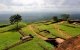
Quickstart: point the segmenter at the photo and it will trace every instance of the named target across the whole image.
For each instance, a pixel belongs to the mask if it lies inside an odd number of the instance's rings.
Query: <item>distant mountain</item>
[[[30,12],[26,13],[28,12],[24,13],[18,13],[22,16],[23,20],[23,21],[27,22],[31,22],[44,20],[49,20],[54,16],[58,16],[60,19],[60,16],[61,14],[54,13],[50,12],[52,13],[48,12],[43,13],[45,12],[34,12],[36,13],[32,12],[28,13]],[[8,23],[9,22],[9,18],[11,15],[15,15],[11,13],[6,13],[8,14],[4,13],[6,14],[0,14],[0,23]],[[69,18],[74,19],[80,19],[80,14],[69,14],[72,16]]]
[[[80,21],[80,14],[71,14],[71,19],[79,19]]]

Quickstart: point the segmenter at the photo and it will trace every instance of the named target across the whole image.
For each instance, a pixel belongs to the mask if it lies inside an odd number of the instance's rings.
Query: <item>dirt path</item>
[[[65,36],[67,38],[65,39],[71,38],[71,36],[67,34],[67,33],[60,29],[58,24],[53,24],[53,25],[55,29],[56,31],[57,29],[57,33],[61,33],[60,34]],[[64,29],[65,29],[65,28],[64,27]]]
[[[58,46],[59,47],[55,49],[58,50],[80,50],[80,35],[78,35],[78,36],[70,38],[65,41]]]
[[[51,40],[47,38],[38,34],[34,30],[34,28],[31,25],[29,25],[30,30],[32,30],[36,36],[38,36],[40,38],[44,40]],[[62,43],[65,40],[60,38],[56,38],[55,40],[59,43]],[[53,39],[54,40],[54,39]],[[54,42],[54,41],[53,42]]]
[[[40,38],[44,40],[45,40],[49,39],[40,35],[35,32],[33,27],[32,26],[32,25],[27,26],[31,29],[29,30],[32,30],[33,33]]]

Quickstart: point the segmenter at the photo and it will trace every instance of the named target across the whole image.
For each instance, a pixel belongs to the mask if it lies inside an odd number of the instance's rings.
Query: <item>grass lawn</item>
[[[40,23],[38,24],[34,24],[35,28],[33,28],[37,30],[34,31],[38,31],[38,32],[42,30],[46,30],[50,31],[50,35],[49,33],[46,37],[51,38],[60,37],[66,39],[66,38],[67,37],[62,34],[58,33],[56,29],[55,29],[53,25],[55,23],[47,25]],[[47,34],[45,33],[41,34],[45,36]],[[38,29],[36,29],[37,27]]]
[[[46,49],[50,50],[54,49],[52,45],[39,38],[34,34],[33,35],[33,31],[32,33],[31,30],[27,27],[22,28],[22,30],[27,34],[32,34],[34,37],[34,39],[30,41],[27,42],[15,47],[10,49],[11,50],[44,50],[45,47]],[[13,31],[15,32],[10,32],[12,31],[8,32],[0,33],[0,41],[1,39],[0,44],[0,50],[1,50],[6,47],[11,45],[18,41],[21,35],[17,32]],[[40,45],[39,46],[39,44],[40,44]]]
[[[10,49],[11,50],[55,50],[54,46],[47,42],[36,36],[32,30],[30,29],[28,25],[25,27],[24,26],[27,25],[22,23],[18,25],[23,26],[22,30],[24,32],[28,35],[30,34],[34,36],[33,40],[27,42],[22,44]],[[2,33],[0,33],[0,50],[1,50],[6,47],[11,45],[20,40],[21,35],[17,32],[15,31],[9,31],[7,30],[11,30],[17,26],[15,25],[11,25],[3,28],[0,28],[0,32],[4,32]],[[53,24],[50,23],[52,22],[50,22],[45,24],[41,23],[34,23],[29,25],[33,25],[31,26],[35,27],[33,28],[35,32],[37,32],[42,35],[48,38],[53,38],[60,37],[66,39],[65,37],[67,37],[63,35],[57,32],[58,31],[54,28]],[[80,28],[76,27],[75,28],[67,26],[63,24],[58,24],[60,27],[59,28],[68,34],[72,36],[75,36],[80,34]],[[46,30],[50,32],[49,34],[48,32],[48,34],[44,32],[40,33],[39,32],[43,30]],[[71,24],[70,26],[72,26]],[[46,25],[47,24],[49,25]]]
[[[9,31],[15,29],[16,29],[17,25],[18,24],[12,24],[14,25],[5,26],[7,27],[0,28],[0,33]],[[26,24],[22,22],[19,22],[18,25],[19,28],[21,28],[26,26]]]
[[[50,30],[53,29],[52,26],[48,25],[46,25],[39,23],[41,24],[32,25],[36,28],[34,28],[36,32],[39,32],[45,30],[49,31],[50,33],[44,33],[46,32],[40,33],[38,33],[48,38],[55,38],[56,37],[52,32],[51,34]],[[53,30],[53,31],[54,31],[55,30]]]
[[[53,45],[51,45],[48,43],[36,37],[32,40],[27,42],[16,47],[11,49],[12,50],[44,50],[45,47],[47,50],[52,50],[53,49],[54,50],[52,46]]]
[[[27,27],[22,28],[22,30],[27,34],[32,34],[34,36],[33,40],[27,42],[16,47],[11,49],[12,50],[44,50],[45,47],[47,50],[54,50],[54,49],[53,45],[50,44],[39,38]]]
[[[79,27],[75,27],[74,29],[74,27],[70,27],[63,24],[61,24],[60,27],[60,29],[64,30],[66,32],[70,35],[74,37],[75,36],[80,34],[80,28]],[[70,26],[71,26],[71,25],[70,24]]]
[[[20,36],[21,35],[17,32],[6,32],[4,33],[0,33],[0,50],[1,50],[6,47],[14,43],[19,40]]]

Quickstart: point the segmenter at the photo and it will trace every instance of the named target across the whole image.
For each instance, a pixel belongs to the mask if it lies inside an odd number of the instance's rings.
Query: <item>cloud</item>
[[[72,11],[76,12],[75,11],[77,12],[78,11],[79,13],[80,9],[80,5],[79,7],[80,3],[80,0],[0,0],[0,11],[7,11],[20,12],[33,11],[48,11],[59,12],[57,11],[62,12],[74,12]]]
[[[0,11],[4,11],[8,10],[8,7],[4,4],[0,4]]]
[[[2,4],[0,4],[0,9],[2,9],[6,8],[6,5]]]

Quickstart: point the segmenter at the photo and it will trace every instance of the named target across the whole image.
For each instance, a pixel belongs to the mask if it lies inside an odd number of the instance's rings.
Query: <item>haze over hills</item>
[[[53,16],[58,16],[60,19],[61,15],[60,17],[61,13],[57,13],[49,12],[34,12],[36,13],[32,12],[26,12],[24,13],[18,13],[22,16],[23,20],[23,21],[28,22],[40,21],[44,20],[48,20],[52,19]],[[0,14],[0,22],[4,23],[8,23],[9,19],[10,16],[15,14],[17,13],[2,13],[4,14]],[[76,14],[70,14],[70,18],[73,19],[80,19],[80,14],[78,13]]]
[[[0,8],[1,6],[0,11],[0,22],[5,21],[7,22],[9,18],[12,14],[20,13],[23,17],[23,20],[29,22],[41,20],[53,18],[51,17],[56,15],[57,16],[58,16],[62,14],[63,13],[67,13],[72,14],[71,17],[73,18],[74,16],[74,20],[76,18],[80,18],[79,15],[80,17],[79,12],[80,14],[80,0],[18,0],[20,1],[16,0],[0,0]]]

